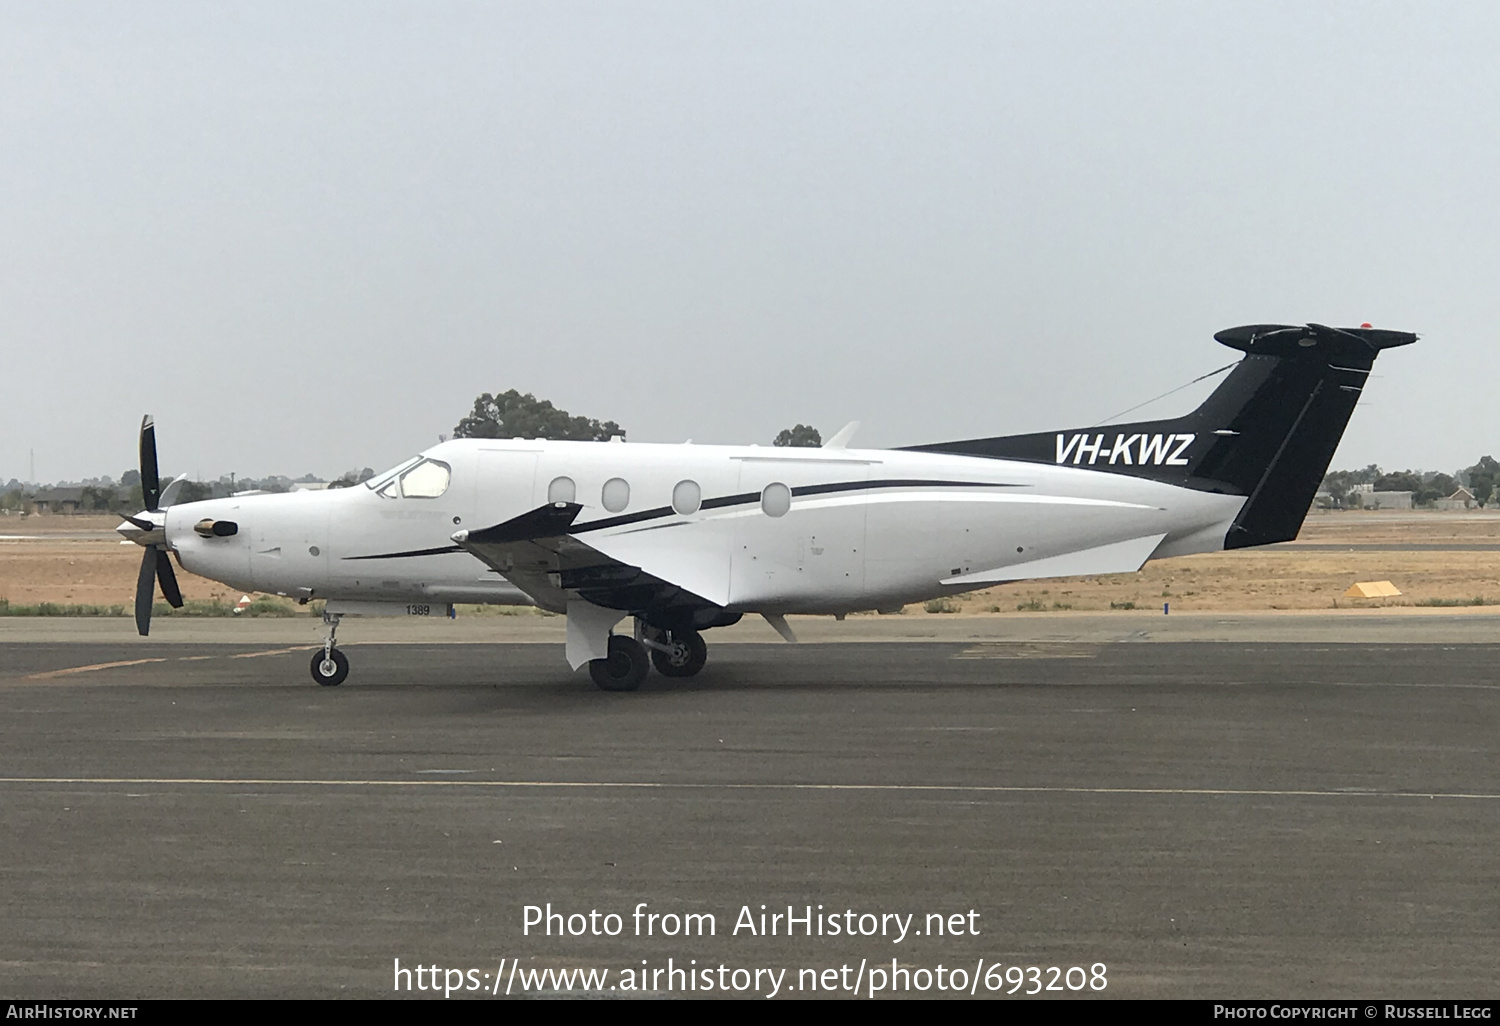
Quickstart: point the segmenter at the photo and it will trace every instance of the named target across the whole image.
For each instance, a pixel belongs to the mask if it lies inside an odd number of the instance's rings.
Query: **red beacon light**
[[[1359,326],[1363,329],[1368,329],[1372,328],[1372,324],[1368,322],[1364,322]]]

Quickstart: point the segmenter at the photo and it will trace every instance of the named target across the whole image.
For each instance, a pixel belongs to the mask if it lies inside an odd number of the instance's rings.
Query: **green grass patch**
[[[923,605],[926,612],[932,614],[957,613],[961,611],[961,606],[944,598],[930,600]]]
[[[108,605],[66,604],[45,602],[36,604],[13,604],[7,599],[0,599],[0,616],[21,617],[124,617],[131,613],[124,605]]]
[[[1113,610],[1132,610],[1136,608],[1136,604],[1132,601],[1128,601],[1116,602],[1112,601],[1109,606]]]
[[[1044,611],[1046,607],[1039,599],[1034,598],[1022,603],[1018,603],[1016,607],[1017,611]]]
[[[1458,607],[1496,605],[1496,601],[1480,596],[1470,598],[1425,598],[1416,600],[1414,604],[1418,606],[1445,607]]]
[[[482,604],[465,604],[455,604],[455,614],[460,617],[539,617],[550,617],[559,615],[533,606]]]

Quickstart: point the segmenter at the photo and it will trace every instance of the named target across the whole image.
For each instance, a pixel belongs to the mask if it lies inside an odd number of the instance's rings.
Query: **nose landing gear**
[[[349,671],[349,662],[346,656],[335,647],[336,632],[341,616],[324,612],[324,620],[330,628],[322,650],[314,652],[310,666],[312,677],[317,684],[324,686],[337,686],[345,680]]]

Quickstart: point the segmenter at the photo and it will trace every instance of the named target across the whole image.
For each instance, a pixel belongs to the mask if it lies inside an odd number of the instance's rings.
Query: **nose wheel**
[[[349,662],[346,655],[336,648],[336,632],[341,616],[337,614],[329,614],[324,612],[324,621],[330,628],[322,650],[314,653],[310,666],[313,681],[322,686],[337,686],[345,680],[349,671]]]
[[[336,648],[327,653],[320,651],[314,653],[311,663],[311,673],[315,682],[323,686],[337,686],[345,680],[349,671],[349,662],[347,656]]]

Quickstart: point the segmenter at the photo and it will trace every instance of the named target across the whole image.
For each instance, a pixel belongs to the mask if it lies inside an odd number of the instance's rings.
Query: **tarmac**
[[[876,969],[963,969],[979,996],[1010,967],[1040,967],[1046,997],[1349,998],[1492,998],[1500,955],[1500,763],[1495,754],[1500,619],[1481,610],[1359,611],[1307,615],[1066,614],[792,619],[803,644],[786,645],[758,621],[710,633],[710,665],[691,681],[652,676],[637,694],[605,694],[562,662],[562,619],[530,615],[435,622],[347,621],[339,635],[354,668],[343,687],[317,688],[306,668],[320,629],[312,620],[158,620],[144,640],[127,620],[0,620],[0,873],[0,995],[18,999],[200,997],[444,997],[403,981],[395,966],[472,970],[452,997],[513,993],[560,990],[555,978],[526,988],[528,971],[595,966],[614,974],[591,994],[619,998],[623,970],[683,969],[788,969],[778,996],[808,996],[814,979],[822,996],[866,996]],[[619,915],[619,935],[527,932],[527,905],[561,914]],[[713,936],[637,935],[634,911],[715,916]],[[765,914],[810,908],[824,935],[759,931]],[[831,936],[824,916],[843,923],[879,922],[886,935]],[[1103,963],[1106,989],[1068,990]],[[674,977],[656,977],[645,992],[680,994]],[[888,915],[914,915],[899,943]]]

